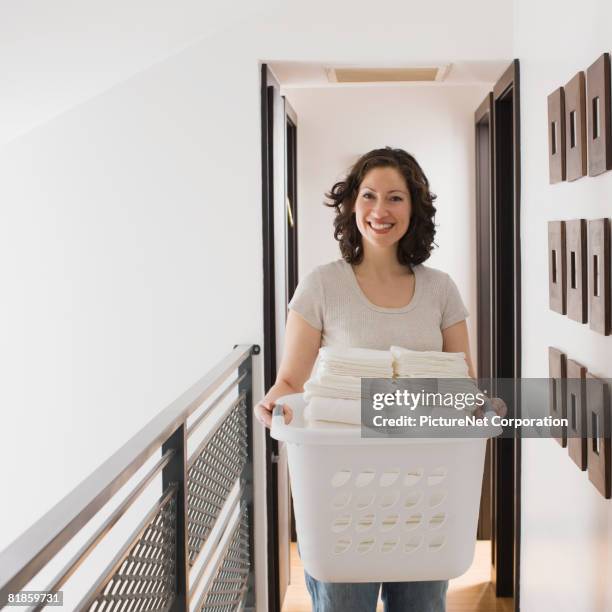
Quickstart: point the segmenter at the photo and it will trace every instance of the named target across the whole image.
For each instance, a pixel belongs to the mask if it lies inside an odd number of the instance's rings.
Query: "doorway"
[[[520,286],[520,139],[519,62],[514,60],[475,112],[477,273],[478,301],[478,378],[487,379],[505,378],[517,380],[520,376],[521,355],[520,348],[521,315]],[[515,610],[519,610],[520,536],[520,439],[516,433],[515,438],[490,441],[488,455],[491,459],[484,479],[490,483],[483,495],[483,501],[490,495],[491,517],[491,577],[497,597],[513,597]],[[520,417],[520,397],[516,385],[510,408]]]
[[[496,83],[476,113],[476,209],[478,313],[478,376],[511,378],[520,376],[520,227],[519,85],[518,62],[515,60]],[[286,268],[286,277],[265,263],[264,275],[277,284],[276,289],[266,284],[265,289],[275,317],[267,326],[276,335],[265,339],[274,346],[275,360],[280,357],[280,316],[284,320],[286,305],[297,283],[297,231],[291,232],[297,225],[296,167],[287,151],[296,143],[297,119],[278,88],[278,81],[264,66],[262,92],[262,112],[265,104],[268,121],[276,121],[277,128],[266,123],[267,150],[263,178],[268,181],[267,197],[268,217],[264,217],[264,240],[274,243],[264,246],[264,254]],[[491,560],[485,562],[497,597],[514,597],[514,601],[503,602],[518,609],[518,578],[520,518],[520,440],[502,440],[488,450],[490,469],[485,477],[483,501],[483,518],[479,523],[479,538],[491,541]],[[281,482],[286,476],[286,459],[283,449],[270,445],[268,492],[269,550],[276,558],[270,562],[270,590],[276,590],[275,605],[281,606],[285,592],[287,571],[283,556],[288,538],[279,543],[277,528],[281,526],[281,516],[292,516],[286,498],[287,487],[281,491]],[[275,180],[284,185],[283,208],[279,210]],[[284,155],[285,163],[282,168],[272,160]],[[274,236],[279,236],[279,227],[283,228],[283,241],[274,241]],[[276,136],[283,131],[282,144],[276,147]],[[271,376],[266,382],[266,390],[274,382]],[[509,274],[513,280],[509,283],[501,283]],[[276,361],[268,367],[276,373]],[[269,610],[281,610],[271,605]],[[281,315],[279,303],[285,310]]]
[[[287,308],[299,281],[298,268],[297,139],[297,115],[286,98],[280,94],[280,83],[268,65],[261,65],[262,207],[264,300],[264,383],[266,391],[272,386],[276,378],[278,364],[282,355]],[[268,587],[268,610],[279,612],[290,580],[290,547],[294,534],[291,498],[286,446],[272,438],[266,429],[265,452],[266,480]]]

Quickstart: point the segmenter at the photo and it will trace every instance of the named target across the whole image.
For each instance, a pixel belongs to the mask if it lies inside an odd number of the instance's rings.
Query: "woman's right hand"
[[[271,428],[272,412],[276,404],[273,400],[262,400],[255,406],[254,411],[256,417],[258,421],[268,428]],[[293,419],[293,413],[290,407],[285,404],[282,405],[285,424],[288,424]]]

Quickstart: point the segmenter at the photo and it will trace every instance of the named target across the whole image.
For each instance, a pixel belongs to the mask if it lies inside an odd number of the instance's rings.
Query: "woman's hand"
[[[494,411],[498,416],[503,417],[507,414],[507,406],[505,402],[502,398],[497,397],[489,398],[489,401],[484,406],[487,412]],[[477,418],[481,418],[484,416],[484,412],[482,408],[478,408],[474,413]]]
[[[263,400],[255,406],[254,411],[255,416],[259,422],[263,424],[266,428],[271,428],[272,412],[276,404],[273,400]],[[293,417],[293,413],[290,407],[286,405],[281,405],[283,409],[283,413],[285,424],[290,423]]]

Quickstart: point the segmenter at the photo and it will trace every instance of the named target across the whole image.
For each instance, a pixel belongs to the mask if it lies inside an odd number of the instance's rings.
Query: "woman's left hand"
[[[503,417],[507,414],[507,406],[505,402],[502,398],[496,397],[492,397],[494,398],[489,398],[489,402],[483,406],[474,411],[474,416],[481,419],[484,415],[483,407],[487,412],[494,411],[498,416]]]

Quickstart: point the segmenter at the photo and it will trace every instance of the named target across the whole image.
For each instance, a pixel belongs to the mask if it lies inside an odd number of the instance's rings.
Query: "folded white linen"
[[[331,373],[341,375],[360,377],[376,377],[380,378],[393,376],[393,358],[390,351],[352,347],[321,347],[319,351],[318,371],[322,373]]]
[[[435,368],[407,367],[398,368],[395,373],[397,377],[425,377],[442,378],[446,377],[451,378],[457,378],[468,377],[467,365],[454,368]]]
[[[396,346],[391,346],[390,351],[394,358],[393,364],[395,377],[432,378],[440,378],[469,377],[468,368],[464,352],[422,351],[416,351]]]
[[[352,429],[359,428],[359,425],[334,422],[323,421],[315,420],[305,420],[305,427],[311,429]]]
[[[319,353],[321,358],[329,361],[336,361],[342,363],[351,363],[377,365],[392,365],[392,356],[390,350],[381,350],[356,347],[331,347],[327,346],[320,348]]]
[[[381,378],[386,377],[390,378],[393,374],[393,370],[392,367],[387,368],[375,368],[360,366],[353,366],[339,365],[335,363],[328,363],[324,361],[320,361],[318,366],[321,371],[328,372],[333,374],[363,377],[376,377]]]
[[[361,382],[359,378],[329,374],[317,374],[304,383],[304,399],[308,402],[312,397],[316,396],[346,399],[353,399],[360,400],[361,396]]]
[[[357,425],[361,425],[361,402],[358,400],[336,398],[332,399],[327,397],[315,396],[310,399],[304,411],[304,417],[311,421],[321,421]]]
[[[433,351],[422,351],[409,349],[397,346],[390,346],[390,352],[395,360],[413,357],[420,360],[430,358],[453,360],[455,360],[459,357],[465,358],[465,353],[461,352]]]

